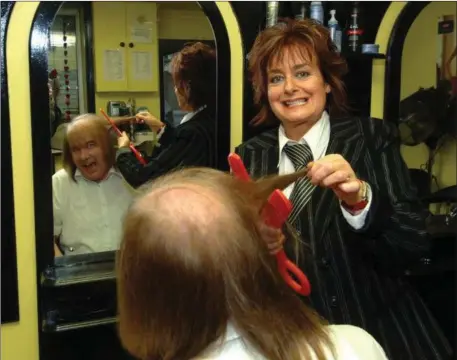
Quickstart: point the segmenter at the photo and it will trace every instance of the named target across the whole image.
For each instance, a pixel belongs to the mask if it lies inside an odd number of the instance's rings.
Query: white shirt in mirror
[[[112,167],[104,181],[96,182],[85,179],[77,169],[74,182],[64,169],[58,171],[52,176],[53,198],[54,236],[60,236],[60,243],[66,255],[70,255],[117,250],[121,240],[123,219],[133,199],[133,194],[126,184],[121,174]]]

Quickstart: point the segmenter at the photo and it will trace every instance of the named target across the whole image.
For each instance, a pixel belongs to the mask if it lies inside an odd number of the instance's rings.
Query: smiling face
[[[73,161],[75,165],[86,179],[97,182],[105,179],[111,166],[107,160],[107,141],[104,141],[103,134],[98,133],[98,129],[92,124],[89,121],[81,120],[70,127],[67,134],[69,150]],[[100,131],[107,131],[103,127]]]
[[[268,92],[268,99],[271,109],[276,116],[282,123],[285,129],[298,126],[303,125],[309,129],[315,122],[319,120],[325,108],[327,94],[331,91],[330,86],[326,83],[316,62],[311,61],[310,57],[306,57],[298,51],[293,51],[285,48],[282,58],[273,58],[269,65],[267,70]]]

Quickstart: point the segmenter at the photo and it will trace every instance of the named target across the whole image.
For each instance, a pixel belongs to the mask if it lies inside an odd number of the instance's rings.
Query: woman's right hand
[[[281,231],[283,230],[268,226],[261,220],[257,225],[258,230],[262,239],[265,243],[269,250],[270,254],[274,255],[283,248],[283,245],[285,241],[285,237]]]
[[[153,131],[158,132],[164,125],[161,121],[154,116],[149,113],[150,112],[144,111],[146,112],[141,112],[137,114],[136,115],[136,121],[139,123],[144,123],[148,125]]]

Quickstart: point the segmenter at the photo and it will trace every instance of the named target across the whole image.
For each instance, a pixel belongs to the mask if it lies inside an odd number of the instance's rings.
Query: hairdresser
[[[172,76],[179,105],[182,110],[188,112],[182,119],[180,124],[176,127],[166,121],[161,121],[147,111],[137,114],[137,122],[146,124],[158,134],[159,146],[147,160],[147,165],[140,164],[129,149],[130,140],[125,132],[118,140],[119,149],[116,155],[116,164],[126,180],[132,187],[137,187],[177,167],[196,166],[215,167],[215,132],[216,122],[215,118],[216,92],[216,52],[209,46],[197,41],[197,43],[185,46],[172,60]]]
[[[266,131],[242,144],[236,149],[254,178],[276,173],[285,174],[304,167],[308,169],[307,177],[297,181],[284,191],[295,207],[288,220],[300,237],[300,245],[295,249],[287,239],[284,246],[290,257],[295,257],[299,265],[308,276],[312,287],[311,297],[303,299],[333,324],[351,324],[364,328],[380,342],[390,359],[450,359],[451,350],[435,320],[419,296],[402,277],[408,266],[423,255],[429,248],[424,215],[400,152],[398,134],[394,124],[369,117],[356,117],[347,114],[343,77],[347,72],[347,65],[334,46],[325,27],[311,20],[286,20],[259,33],[250,53],[249,66],[254,92],[254,99],[260,110],[253,120],[254,125],[273,125],[272,129]],[[281,236],[272,229],[263,230],[265,234],[271,234],[268,246],[272,252],[277,251]]]

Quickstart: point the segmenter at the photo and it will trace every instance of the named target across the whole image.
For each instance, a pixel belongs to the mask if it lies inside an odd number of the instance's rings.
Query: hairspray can
[[[268,1],[267,4],[267,10],[266,27],[270,27],[275,26],[278,20],[279,2],[280,1]]]

